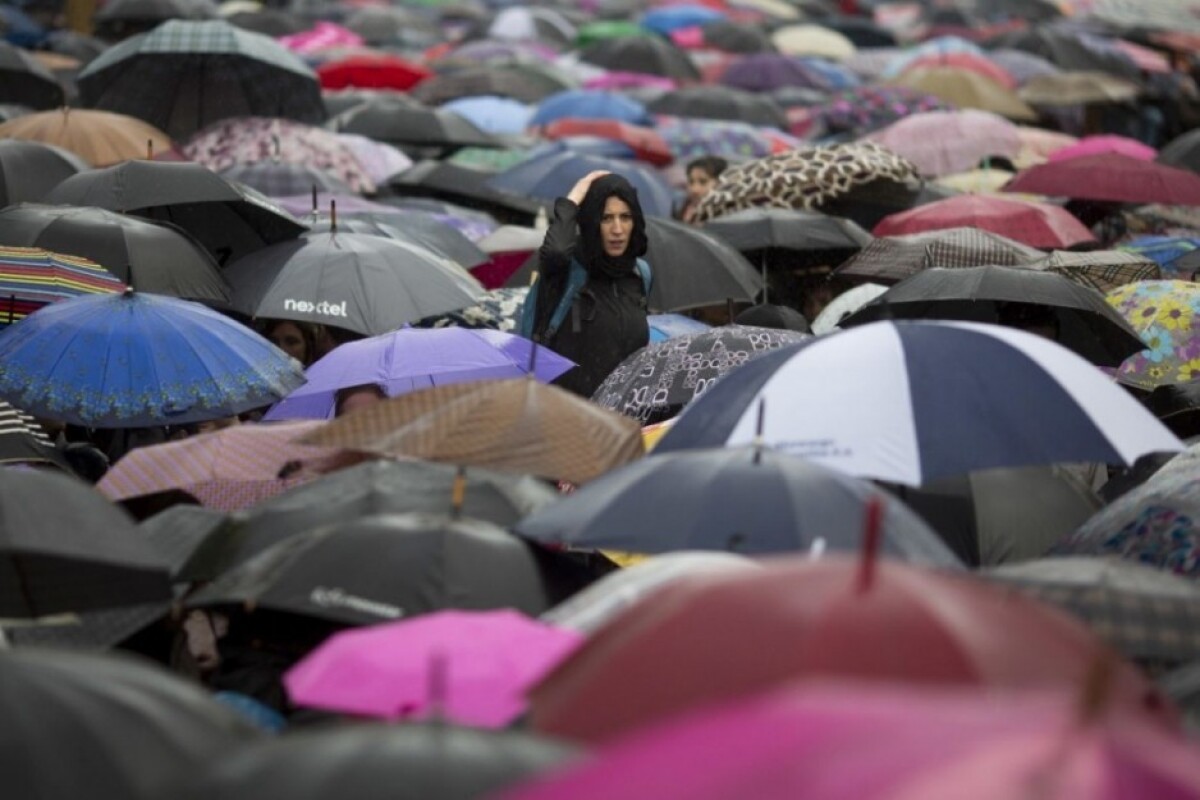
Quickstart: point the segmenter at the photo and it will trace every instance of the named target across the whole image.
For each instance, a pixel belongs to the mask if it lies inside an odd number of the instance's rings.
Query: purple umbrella
[[[798,87],[827,90],[832,89],[827,76],[821,71],[797,58],[775,53],[760,53],[743,56],[734,61],[723,73],[720,80],[723,85],[754,92],[768,92],[784,87]]]
[[[534,343],[521,337],[493,330],[455,328],[421,329],[407,327],[389,333],[343,344],[309,367],[306,374],[307,382],[271,408],[265,416],[265,420],[310,419],[328,419],[334,417],[337,392],[341,389],[372,384],[380,386],[388,397],[392,397],[427,387],[481,380],[513,378],[528,375]],[[573,367],[574,363],[538,345],[533,375],[540,381],[549,382]]]
[[[1045,75],[1059,74],[1062,70],[1051,62],[1035,54],[1015,49],[997,49],[988,53],[988,58],[994,63],[1012,75],[1020,86],[1035,78]]]

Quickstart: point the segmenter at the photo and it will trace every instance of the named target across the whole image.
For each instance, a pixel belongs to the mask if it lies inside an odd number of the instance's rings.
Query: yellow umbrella
[[[857,48],[847,37],[836,31],[816,25],[803,24],[786,26],[772,33],[771,40],[782,54],[794,56],[814,56],[837,60],[848,58],[855,54]]]
[[[798,9],[783,0],[736,0],[732,5],[740,9],[749,9],[780,20],[791,20],[800,19],[801,15]]]
[[[170,149],[172,144],[167,134],[135,117],[103,111],[65,108],[21,116],[0,125],[0,139],[8,138],[35,141],[58,146],[75,153],[95,167],[107,166],[133,159],[145,158]]]
[[[910,69],[888,82],[891,85],[901,86],[931,94],[960,108],[974,108],[992,112],[1014,120],[1037,120],[1037,113],[1014,93],[999,83],[979,73],[959,68],[944,66]]]
[[[657,444],[670,429],[674,423],[674,419],[646,426],[642,428],[642,439],[643,445],[647,453],[651,452]]]
[[[990,194],[998,192],[1015,174],[1004,169],[987,168],[966,171],[943,176],[935,180],[935,183],[963,192]]]

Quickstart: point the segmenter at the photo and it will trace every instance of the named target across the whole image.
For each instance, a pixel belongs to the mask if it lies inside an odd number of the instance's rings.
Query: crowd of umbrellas
[[[4,0],[0,25],[0,780],[11,798],[119,800],[293,798],[810,800],[1200,798],[1200,408],[1200,3],[1193,0],[551,0],[523,6],[502,0],[107,0]],[[594,169],[628,177],[647,216],[650,344],[629,356],[587,400],[552,385],[573,363],[515,333],[553,202]],[[712,155],[729,163],[680,220],[689,161]],[[383,399],[349,411],[346,391],[375,386]],[[296,333],[295,351],[273,336],[279,324]]]

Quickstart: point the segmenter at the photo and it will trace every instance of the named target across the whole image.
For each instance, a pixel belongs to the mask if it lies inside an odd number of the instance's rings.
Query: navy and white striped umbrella
[[[1145,453],[1182,450],[1182,443],[1130,395],[1085,360],[1049,340],[1022,331],[979,323],[915,321],[874,323],[777,350],[732,371],[700,399],[686,409],[655,452],[750,443],[755,440],[762,402],[761,436],[767,445],[852,474],[911,485],[981,469],[1079,461],[1129,464]]]

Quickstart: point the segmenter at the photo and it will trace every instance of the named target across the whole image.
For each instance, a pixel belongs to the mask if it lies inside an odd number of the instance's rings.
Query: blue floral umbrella
[[[71,299],[45,307],[0,333],[0,396],[34,415],[89,427],[114,428],[185,424],[228,416],[276,402],[305,381],[298,364],[252,330],[195,302],[130,291],[121,294],[95,295]]]

